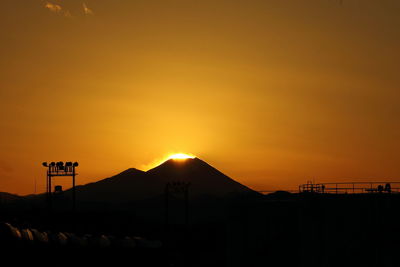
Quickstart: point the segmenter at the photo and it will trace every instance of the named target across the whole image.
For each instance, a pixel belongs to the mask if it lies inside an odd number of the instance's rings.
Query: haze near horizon
[[[0,191],[22,194],[34,193],[35,178],[38,192],[44,192],[45,170],[40,163],[44,161],[80,161],[78,184],[93,182],[132,167],[145,170],[174,153],[188,153],[204,160],[237,181],[256,190],[290,189],[311,179],[322,182],[337,181],[400,180],[400,166],[397,154],[400,148],[399,90],[400,2],[395,0],[334,1],[326,0],[288,1],[156,1],[64,0],[38,1],[5,0],[0,3],[1,44],[0,79]]]

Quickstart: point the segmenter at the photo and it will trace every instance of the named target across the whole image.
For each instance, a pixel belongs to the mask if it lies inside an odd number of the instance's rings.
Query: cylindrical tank
[[[32,233],[30,229],[21,229],[22,240],[26,241],[27,242],[33,242],[34,240],[33,234]]]
[[[36,229],[31,229],[31,231],[33,235],[35,241],[39,243],[46,244],[50,243],[49,242],[49,238],[46,232],[41,232]]]
[[[19,241],[22,239],[22,235],[18,228],[12,226],[11,224],[7,223],[0,223],[0,235],[1,241],[7,242],[14,241]]]

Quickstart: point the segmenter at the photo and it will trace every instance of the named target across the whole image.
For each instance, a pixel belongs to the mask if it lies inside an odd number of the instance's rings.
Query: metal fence
[[[317,193],[340,194],[345,194],[380,193],[400,193],[400,182],[350,182],[346,183],[317,183],[319,184],[311,183],[303,184],[299,186],[299,193]]]

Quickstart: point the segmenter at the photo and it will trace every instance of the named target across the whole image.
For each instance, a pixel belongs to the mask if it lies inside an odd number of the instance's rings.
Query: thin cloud
[[[83,3],[82,7],[83,5],[83,10],[85,15],[92,15],[94,14],[92,10],[90,8],[89,9],[85,3]]]
[[[45,8],[46,8],[53,12],[57,13],[61,13],[63,11],[61,6],[53,3],[47,2],[45,4]]]
[[[72,17],[70,12],[69,11],[62,8],[62,6],[54,3],[48,2],[46,2],[44,6],[46,6],[44,7],[52,12],[62,15],[66,17]]]
[[[70,18],[72,17],[71,13],[67,10],[68,11],[64,11],[64,16]]]
[[[54,13],[56,13],[63,16],[71,18],[75,16],[77,14],[72,14],[70,10],[68,9],[67,9],[59,4],[47,1],[43,1],[44,3],[44,7]],[[81,2],[82,7],[84,15],[94,15],[94,13],[92,9],[87,6],[85,2]]]

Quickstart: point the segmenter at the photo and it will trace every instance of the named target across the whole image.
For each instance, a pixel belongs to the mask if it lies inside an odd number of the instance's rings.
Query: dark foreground
[[[2,226],[0,239],[2,260],[9,259],[16,267],[24,264],[46,266],[186,266],[376,266],[400,266],[397,254],[400,249],[400,195],[390,194],[331,195],[325,194],[290,194],[282,192],[262,197],[241,198],[233,200],[218,212],[225,214],[216,217],[212,206],[208,207],[210,216],[205,220],[191,219],[188,225],[177,222],[167,224],[163,221],[147,221],[130,213],[120,211],[59,213],[16,208],[15,206],[2,206],[1,213]],[[13,235],[4,222],[19,230],[20,237]],[[46,233],[48,239],[40,237],[39,233]],[[33,233],[30,237],[27,228]]]

